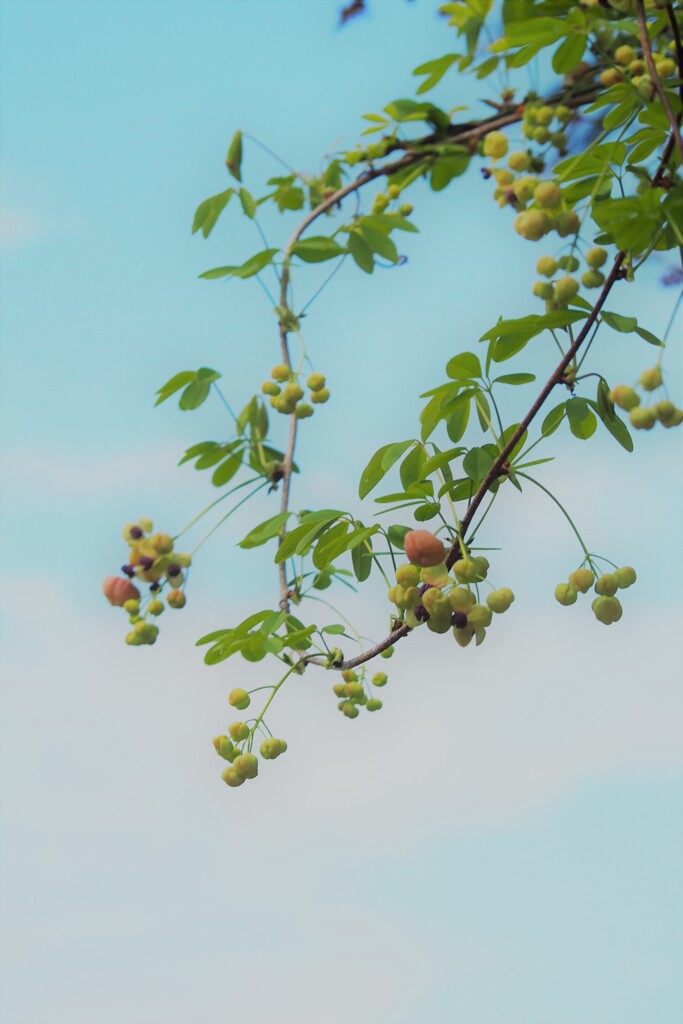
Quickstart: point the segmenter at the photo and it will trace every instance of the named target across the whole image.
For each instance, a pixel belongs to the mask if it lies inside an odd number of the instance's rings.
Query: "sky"
[[[235,547],[251,525],[275,513],[278,495],[262,496],[228,522],[194,562],[187,609],[163,616],[155,648],[128,649],[122,617],[101,595],[101,580],[123,562],[122,525],[144,514],[174,534],[217,494],[208,479],[178,461],[189,444],[228,436],[229,418],[218,400],[185,414],[171,401],[154,410],[154,391],[178,370],[214,366],[230,404],[245,403],[278,359],[274,315],[258,283],[199,281],[208,268],[242,261],[262,246],[251,225],[231,206],[208,241],[190,233],[195,208],[231,184],[223,164],[230,136],[239,127],[298,169],[316,169],[325,153],[354,146],[366,114],[415,91],[412,68],[457,46],[428,0],[374,0],[367,16],[339,30],[337,0],[1,0],[0,5],[0,266],[3,690],[1,805],[1,1024],[191,1024],[202,1017],[301,1024],[524,1024],[679,1024],[683,1018],[683,786],[681,665],[681,431],[640,433],[630,456],[604,433],[585,443],[558,432],[538,477],[566,503],[592,549],[639,572],[620,623],[605,629],[583,604],[560,609],[551,592],[581,560],[571,529],[541,492],[513,493],[493,507],[486,533],[498,584],[512,586],[517,600],[479,649],[460,650],[446,637],[416,633],[383,667],[391,674],[381,713],[350,722],[338,714],[325,672],[294,679],[275,704],[271,724],[290,749],[250,784],[228,791],[210,740],[233,720],[227,692],[270,682],[266,663],[204,666],[195,639],[276,601],[275,571],[264,554]],[[294,507],[345,507],[371,521],[374,508],[356,499],[359,473],[377,446],[415,435],[421,393],[442,382],[447,358],[475,344],[499,316],[525,315],[539,249],[513,235],[475,168],[440,195],[419,186],[413,200],[420,233],[400,238],[407,262],[367,277],[347,263],[311,307],[304,333],[313,365],[328,377],[333,399],[302,426]],[[662,336],[677,295],[660,280],[673,263],[662,255],[633,286],[623,285],[613,306]],[[632,383],[657,354],[634,336],[604,330],[595,360],[612,383]],[[331,588],[324,594],[379,639],[387,621],[383,587],[376,582],[355,601]],[[250,139],[245,140],[244,183],[257,195],[282,165]],[[663,364],[669,394],[680,406],[683,395],[679,314]],[[478,83],[444,81],[432,95],[443,106],[476,105]],[[296,282],[299,305],[316,292],[321,269],[308,267]],[[539,338],[528,349],[540,378],[555,358]],[[296,222],[264,218],[268,238],[282,245]],[[521,387],[510,398],[510,416],[522,413],[533,392]]]

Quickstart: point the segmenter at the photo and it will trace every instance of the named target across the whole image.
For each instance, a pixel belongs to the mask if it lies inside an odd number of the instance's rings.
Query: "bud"
[[[221,777],[226,784],[232,788],[240,787],[245,781],[245,777],[241,774],[232,766],[223,770]]]
[[[429,531],[423,530],[414,530],[407,533],[404,539],[404,549],[411,563],[424,567],[435,566],[444,561],[446,554],[446,550],[442,541]]]
[[[250,696],[244,689],[236,688],[231,691],[228,698],[231,705],[239,710],[244,710],[250,705]]]
[[[256,756],[251,753],[245,753],[238,756],[233,763],[234,769],[247,779],[254,779],[258,774],[258,761]]]
[[[580,568],[569,575],[569,584],[576,590],[586,594],[595,581],[595,575],[590,569]]]

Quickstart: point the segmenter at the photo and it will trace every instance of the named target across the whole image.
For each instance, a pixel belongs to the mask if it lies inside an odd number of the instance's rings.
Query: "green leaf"
[[[632,452],[634,446],[630,433],[621,418],[614,413],[610,416],[604,413],[599,402],[595,403],[591,401],[589,403],[596,411],[600,417],[604,426],[623,448],[628,452]]]
[[[629,317],[606,311],[601,312],[602,321],[615,330],[624,333],[631,333],[637,328],[637,319],[634,317]]]
[[[465,449],[460,447],[456,447],[445,451],[439,452],[427,459],[422,468],[422,478],[425,478],[437,471],[447,469],[454,460],[464,453]],[[448,478],[448,473],[443,474]]]
[[[310,263],[322,262],[346,254],[347,250],[341,246],[332,238],[325,236],[315,236],[298,241],[292,248],[292,254],[297,256],[305,262]]]
[[[177,465],[181,465],[186,462],[203,455],[210,454],[217,448],[222,448],[222,446],[212,441],[199,443],[187,449],[183,457]]]
[[[516,373],[514,374],[503,375],[494,379],[493,383],[501,383],[509,385],[522,385],[536,381],[536,375],[529,373]]]
[[[422,505],[415,509],[414,517],[417,521],[421,522],[429,520],[435,517],[440,512],[440,504],[437,502],[433,502],[423,505]]]
[[[323,627],[321,630],[321,633],[332,635],[346,635],[346,630],[344,626],[339,624],[334,624]]]
[[[422,75],[427,75],[425,79],[419,86],[415,92],[419,95],[431,90],[435,86],[454,63],[460,58],[460,54],[448,54],[444,56],[424,63],[413,70],[412,74],[417,76]]]
[[[210,391],[210,382],[202,380],[195,380],[184,389],[179,401],[179,407],[185,411],[190,411],[195,409],[202,405],[208,396]]]
[[[470,352],[464,352],[451,358],[446,365],[446,373],[451,379],[462,380],[479,379],[482,375],[482,371],[479,359],[476,355]]]
[[[243,152],[242,149],[242,131],[236,131],[233,136],[229,147],[226,159],[226,165],[230,174],[237,180],[241,182],[241,165]]]
[[[665,190],[656,187],[640,195],[600,202],[592,202],[592,216],[597,225],[611,236],[616,246],[621,250],[638,254],[648,247],[652,238],[660,229],[664,221],[664,212],[660,202]]]
[[[220,464],[213,474],[212,479],[213,485],[218,487],[223,486],[234,476],[239,469],[242,463],[242,451],[239,451]]]
[[[254,219],[257,211],[258,205],[256,201],[250,193],[243,187],[239,191],[239,196],[243,211],[249,219]]]
[[[472,392],[468,391],[448,407],[451,411],[446,423],[446,428],[449,437],[455,444],[462,438],[466,430],[468,424],[470,412],[470,401],[472,396]]]
[[[181,388],[191,381],[195,379],[196,375],[195,371],[184,371],[177,374],[164,384],[156,393],[159,397],[155,403],[155,407],[166,400]]]
[[[417,445],[411,449],[403,460],[400,467],[400,477],[402,485],[407,489],[412,484],[422,479],[422,469],[427,459],[423,446]]]
[[[412,528],[400,525],[392,525],[386,530],[388,541],[393,547],[403,551],[404,545],[404,540],[405,536]]]
[[[552,59],[552,66],[554,71],[559,74],[566,74],[573,70],[577,66],[581,59],[586,48],[587,40],[585,35],[576,33],[568,36],[555,52]]]
[[[371,214],[363,218],[364,222],[370,226],[384,229],[390,231],[395,229],[413,233],[418,233],[419,229],[406,218],[396,213]]]
[[[568,400],[565,404],[567,416],[572,434],[578,438],[584,440],[590,438],[596,430],[597,422],[595,415],[591,411],[585,398],[575,397]]]
[[[523,348],[533,338],[547,329],[559,329],[586,318],[586,313],[580,310],[567,309],[540,315],[533,314],[522,318],[500,321],[480,338],[481,341],[489,340],[493,342],[491,357],[494,362],[505,361]]]
[[[325,531],[314,550],[312,560],[315,567],[321,570],[329,567],[346,549],[350,523],[346,519]]]
[[[410,441],[405,441],[384,446],[375,452],[361,475],[359,487],[359,495],[362,500],[380,481],[399,458],[414,443]]]
[[[353,572],[358,582],[364,582],[369,576],[371,572],[373,563],[372,554],[372,543],[369,537],[363,543],[353,548],[351,552]]]
[[[349,235],[348,248],[356,264],[364,271],[370,275],[374,269],[374,260],[372,252],[366,241],[362,237],[357,230],[352,230]]]
[[[216,223],[221,213],[227,206],[234,193],[234,189],[230,188],[227,190],[209,198],[200,204],[195,213],[192,229],[193,234],[201,229],[204,237],[208,237]]]
[[[200,278],[211,280],[229,276],[245,279],[257,274],[273,261],[273,257],[280,251],[277,249],[266,249],[254,255],[243,264],[239,266],[229,266],[212,269],[199,275]]]
[[[396,247],[393,241],[384,233],[380,230],[377,230],[363,221],[361,221],[358,227],[363,239],[367,244],[372,252],[377,254],[393,263],[398,261],[399,255]]]
[[[256,547],[265,543],[269,540],[277,536],[289,517],[289,513],[285,512],[281,512],[258,525],[251,530],[239,543],[240,547],[248,549]]]
[[[545,417],[541,427],[541,434],[546,437],[549,436],[557,430],[565,416],[566,412],[565,407],[565,403],[561,403],[550,411]]]
[[[488,451],[484,448],[480,447],[471,448],[463,460],[463,470],[468,477],[475,483],[479,483],[485,476],[493,464],[495,457]]]
[[[446,188],[454,178],[460,176],[467,170],[471,158],[469,153],[465,150],[462,155],[445,157],[440,158],[433,163],[430,178],[430,185],[433,191],[437,192]]]
[[[635,328],[635,332],[642,338],[649,343],[656,346],[664,347],[664,342],[660,341],[656,336],[647,330],[639,326]]]

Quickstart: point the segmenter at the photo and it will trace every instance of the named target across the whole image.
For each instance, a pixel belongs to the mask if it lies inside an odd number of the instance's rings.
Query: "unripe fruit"
[[[380,192],[374,197],[372,209],[374,213],[380,213],[384,212],[389,204],[389,197]]]
[[[556,106],[555,115],[559,122],[566,125],[571,121],[574,115],[572,111],[568,106],[561,105],[557,107]]]
[[[184,607],[186,603],[186,599],[185,594],[181,591],[176,589],[170,592],[167,597],[167,602],[169,606],[175,609],[180,609]]]
[[[406,555],[411,563],[419,566],[428,567],[438,565],[445,560],[446,550],[442,541],[429,531],[425,530],[413,530],[406,534],[404,540],[404,547]]]
[[[245,781],[245,777],[232,766],[225,769],[221,776],[224,782],[232,788],[240,787]]]
[[[177,553],[177,551],[174,556],[175,561],[180,568],[186,568],[190,567],[191,563],[191,556],[188,554]]]
[[[110,576],[105,579],[103,583],[103,591],[110,604],[116,606],[124,606],[127,601],[140,598],[140,592],[129,579]]]
[[[484,155],[497,159],[505,156],[508,151],[508,141],[506,136],[502,132],[494,131],[488,134],[484,140],[483,147],[483,151]]]
[[[595,580],[595,575],[590,569],[580,568],[569,575],[569,584],[576,590],[585,593],[591,588]]]
[[[346,684],[342,683],[338,683],[332,687],[334,694],[339,698],[344,698],[346,695]]]
[[[637,89],[641,96],[648,102],[652,101],[656,94],[656,89],[654,83],[648,74],[640,77],[637,83]]]
[[[279,364],[274,366],[271,372],[271,375],[274,380],[281,383],[289,381],[291,373],[290,368],[284,364]]]
[[[558,267],[570,273],[572,273],[578,270],[580,264],[578,259],[572,255],[563,255],[558,260]]]
[[[427,627],[429,630],[438,634],[442,634],[448,632],[451,627],[451,615],[450,610],[444,615],[430,615],[430,617],[427,621]]]
[[[642,76],[646,69],[646,65],[645,62],[639,59],[631,61],[628,66],[628,70],[630,75],[634,77]]]
[[[346,701],[342,703],[341,709],[344,715],[348,718],[355,719],[359,714],[359,710],[357,706],[349,701]]]
[[[532,134],[532,138],[537,144],[544,145],[549,142],[550,136],[549,130],[544,126],[539,126],[534,128]]]
[[[395,572],[397,583],[404,587],[415,587],[419,585],[420,581],[420,571],[418,567],[414,565],[405,563],[398,566]]]
[[[527,170],[532,162],[530,156],[527,152],[519,151],[509,155],[508,160],[509,166],[515,171],[519,172]]]
[[[451,609],[448,597],[442,591],[437,588],[432,587],[422,595],[422,602],[430,615],[434,615],[438,617],[442,617],[446,615],[450,618]]]
[[[640,405],[640,396],[631,387],[624,385],[619,385],[611,390],[610,397],[613,403],[623,410],[628,411]]]
[[[595,585],[595,591],[598,595],[605,596],[613,596],[616,592],[619,586],[618,581],[614,574],[608,573],[602,575],[597,581]]]
[[[593,601],[592,605],[592,609],[597,619],[604,624],[611,624],[618,621],[622,615],[623,610],[618,598],[611,596],[600,596]]]
[[[562,199],[561,191],[555,183],[551,181],[543,181],[538,184],[534,191],[534,198],[537,203],[544,208],[553,209],[557,208],[560,204]]]
[[[604,86],[609,87],[622,81],[622,75],[616,68],[608,68],[601,72],[599,79],[600,83]]]
[[[125,635],[125,644],[132,646],[140,646],[143,642],[141,638],[133,631],[132,631]]]
[[[261,389],[262,393],[266,395],[275,397],[281,393],[281,389],[278,384],[271,380],[263,382]]]
[[[629,566],[617,568],[613,574],[616,579],[619,589],[624,589],[635,583],[637,578],[635,570]]]
[[[313,392],[321,390],[325,385],[325,376],[320,373],[311,373],[307,380],[307,387]]]
[[[548,215],[539,210],[529,210],[518,215],[514,222],[514,228],[517,233],[527,240],[537,241],[547,233],[551,227],[551,223]]]
[[[421,603],[422,597],[419,588],[415,587],[409,587],[404,589],[404,593],[403,597],[404,603],[404,607],[407,609],[415,608]]]
[[[249,728],[245,723],[237,721],[233,723],[228,727],[228,731],[231,737],[234,742],[239,742],[246,739],[249,735]]]
[[[464,647],[468,646],[474,634],[474,629],[469,625],[463,628],[453,627],[453,635],[459,646]]]
[[[475,604],[467,615],[468,624],[472,626],[476,630],[489,626],[492,620],[492,608],[479,604]]]
[[[264,741],[261,745],[260,750],[261,756],[265,759],[275,759],[287,750],[287,745],[285,741],[272,737]]]
[[[636,429],[650,430],[654,427],[656,420],[655,415],[651,408],[640,406],[630,410],[629,415],[629,419],[632,426]]]
[[[123,605],[124,610],[131,616],[136,616],[139,612],[139,599],[132,598],[125,601]]]
[[[307,403],[299,402],[296,406],[294,411],[296,416],[300,419],[307,418],[313,415],[314,411],[313,407]]]
[[[241,688],[236,688],[231,691],[228,698],[231,705],[239,710],[243,710],[247,708],[251,702],[250,697],[247,691]]]
[[[572,276],[566,276],[556,281],[554,287],[554,301],[559,302],[566,302],[575,297],[579,290],[579,283]]]
[[[551,278],[556,272],[559,265],[557,261],[551,257],[545,256],[539,259],[536,265],[536,269],[539,274],[548,278]]]
[[[676,69],[676,64],[671,58],[666,58],[656,62],[656,70],[659,76],[663,78],[666,78],[673,74]]]
[[[538,179],[533,176],[526,176],[518,179],[512,184],[512,188],[515,195],[521,202],[529,202],[533,197],[534,190],[538,183]]]
[[[151,544],[159,555],[169,554],[173,549],[173,541],[169,534],[157,533],[151,539]]]
[[[605,278],[604,274],[597,270],[588,270],[582,274],[581,282],[588,289],[601,287],[604,284]]]
[[[299,384],[294,381],[290,381],[285,387],[283,391],[283,397],[289,402],[299,402],[304,396],[304,391]]]
[[[561,237],[565,237],[571,234],[576,234],[579,229],[579,218],[575,211],[560,211],[555,217],[553,226],[557,233]]]
[[[351,682],[344,685],[345,696],[351,699],[361,699],[364,695],[364,689],[362,684],[358,682]]]
[[[639,383],[644,390],[649,392],[657,389],[662,383],[662,375],[659,367],[655,367],[642,372]]]
[[[372,684],[378,687],[382,687],[387,684],[388,678],[386,673],[379,672],[374,674],[372,678]]]
[[[352,670],[343,670],[341,673],[342,679],[346,682],[357,682],[358,678],[357,674]]]
[[[597,269],[603,266],[607,259],[607,253],[605,249],[601,247],[592,247],[587,253],[585,259],[589,267]]]
[[[256,777],[258,773],[258,761],[256,756],[251,753],[244,753],[236,758],[233,764],[234,769],[247,779],[252,779]]]
[[[229,756],[233,751],[234,749],[232,742],[227,736],[223,735],[214,738],[212,742],[218,754],[226,760],[232,760]]]
[[[423,567],[420,571],[420,578],[422,583],[426,583],[431,585],[440,587],[445,585],[450,582],[448,575],[448,571],[444,562],[441,562],[434,566]]]
[[[536,123],[539,125],[548,126],[552,122],[555,112],[553,107],[545,104],[544,106],[538,107],[535,112]]]
[[[488,560],[485,556],[475,556],[471,559],[476,568],[478,574],[477,579],[480,580],[486,579],[487,574],[490,567],[490,564]]]
[[[156,599],[151,601],[148,607],[148,612],[152,615],[156,616],[160,615],[164,612],[165,608],[164,603],[160,600]]]
[[[552,283],[548,281],[544,282],[539,281],[534,283],[532,291],[533,291],[534,296],[547,301],[552,300],[554,292]]]
[[[568,137],[566,133],[562,131],[551,133],[550,140],[553,146],[562,154],[565,152],[568,144]]]
[[[674,427],[680,425],[683,421],[683,410],[676,408],[674,415],[671,419],[672,420],[662,421],[665,428],[669,428]]]
[[[405,614],[404,619],[406,625],[412,629],[418,628],[420,626],[425,622],[425,618],[421,617],[418,620],[415,609],[408,609]]]
[[[325,388],[321,388],[320,390],[316,391],[311,394],[311,401],[315,404],[323,404],[329,400],[330,394],[329,389]]]
[[[394,652],[394,648],[395,647],[391,646],[384,650],[385,651],[380,652],[380,656],[386,659],[391,658]]]
[[[454,612],[461,612],[467,614],[475,603],[476,598],[473,592],[463,587],[457,587],[449,592],[449,602],[451,607]]]
[[[614,58],[616,62],[624,66],[630,64],[636,57],[636,52],[632,46],[624,44],[617,48],[614,53]]]
[[[554,596],[559,603],[564,606],[569,606],[575,603],[577,599],[577,592],[571,584],[563,583],[559,583],[555,589]]]
[[[454,563],[453,568],[454,575],[459,583],[472,583],[477,581],[478,575],[477,568],[473,560],[469,559],[459,559]]]
[[[672,424],[676,417],[677,410],[674,404],[667,400],[661,400],[652,407],[652,411],[658,420],[665,426]]]
[[[382,701],[372,698],[367,701],[366,708],[368,712],[374,712],[382,708]]]
[[[510,588],[504,587],[490,593],[487,597],[486,602],[489,608],[494,612],[498,614],[502,614],[510,607],[514,600],[514,595]]]
[[[409,217],[412,213],[414,208],[412,204],[408,203],[404,203],[399,208],[399,213],[404,217]]]
[[[151,533],[153,529],[153,524],[152,520],[147,517],[141,516],[143,517],[139,517],[138,522],[139,527],[146,533]]]

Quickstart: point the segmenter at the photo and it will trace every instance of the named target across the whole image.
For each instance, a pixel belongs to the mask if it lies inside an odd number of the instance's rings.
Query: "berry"
[[[528,170],[531,163],[530,155],[527,152],[519,151],[509,155],[508,162],[509,166],[515,171],[519,172]]]
[[[559,603],[564,606],[569,606],[575,603],[577,599],[577,592],[571,584],[563,583],[559,583],[555,589],[554,596]]]
[[[558,263],[559,268],[571,273],[575,272],[579,267],[579,260],[575,257],[571,255],[566,255],[559,258]]]
[[[614,53],[614,58],[617,63],[626,66],[636,59],[636,52],[632,46],[624,44],[617,48]]]
[[[325,376],[320,373],[312,373],[307,380],[307,387],[313,392],[321,390],[325,385]]]
[[[399,213],[404,217],[409,217],[412,213],[414,208],[412,204],[408,203],[404,203],[399,208]]]
[[[642,372],[639,383],[644,390],[649,392],[655,390],[662,385],[662,375],[659,367],[655,367]]]
[[[558,207],[562,200],[562,195],[560,190],[554,182],[550,181],[543,181],[538,184],[534,191],[534,199],[540,206],[549,209],[554,209]]]
[[[552,121],[555,113],[554,108],[548,105],[543,105],[545,106],[538,107],[535,112],[535,117],[537,125],[548,126]]]
[[[262,393],[266,395],[275,397],[281,393],[281,389],[278,384],[273,381],[266,381],[262,383],[261,389]]]
[[[456,578],[459,583],[472,583],[477,581],[479,577],[476,565],[472,559],[461,558],[456,561],[453,566],[453,571]]]
[[[577,233],[579,229],[579,218],[575,211],[560,211],[555,217],[553,226],[559,236],[562,237]]]
[[[581,282],[588,289],[601,287],[604,283],[605,277],[599,270],[588,270],[582,274]]]
[[[454,612],[467,614],[475,603],[475,596],[473,592],[463,587],[456,587],[449,592],[449,602]],[[490,602],[487,602],[491,608]]]
[[[655,415],[652,409],[647,407],[640,406],[631,409],[629,413],[629,419],[632,426],[636,429],[650,430],[654,427],[656,420]]]
[[[118,577],[110,576],[105,579],[103,583],[103,591],[110,604],[116,606],[124,606],[126,602],[132,600],[140,598],[140,592],[130,580]]]
[[[396,569],[396,579],[398,584],[404,587],[415,587],[419,585],[420,581],[420,571],[417,566],[405,563],[400,565]]]
[[[416,587],[409,587],[404,589],[403,600],[403,607],[407,609],[417,607],[421,601],[421,596],[420,589]]]
[[[441,562],[434,566],[423,567],[420,571],[420,577],[423,584],[440,587],[445,585],[449,582],[448,571],[444,562]]]
[[[468,625],[462,629],[454,626],[453,631],[454,637],[459,646],[464,647],[468,646],[474,634],[474,629]]]
[[[284,364],[279,364],[274,366],[271,372],[271,375],[274,380],[282,383],[289,381],[291,373],[290,368]]]
[[[478,575],[476,579],[481,580],[486,579],[486,578],[490,564],[488,560],[485,556],[476,556],[471,559],[477,570]]]
[[[344,689],[344,696],[350,699],[360,700],[364,695],[364,689],[362,684],[358,682],[350,682],[345,684]]]
[[[550,133],[546,126],[539,126],[534,128],[532,134],[532,138],[537,144],[544,145],[550,141]]]
[[[508,151],[508,141],[506,136],[502,132],[494,131],[488,134],[484,140],[483,147],[483,151],[484,155],[497,159],[506,155]]]
[[[608,68],[601,72],[599,79],[600,83],[605,87],[609,87],[622,81],[622,75],[616,68]]]
[[[221,776],[224,782],[229,786],[234,788],[241,786],[245,781],[245,777],[241,774],[233,767],[229,767],[224,770]]]
[[[548,278],[551,278],[556,272],[559,265],[557,261],[551,257],[545,256],[539,259],[536,265],[536,269],[539,274]]]
[[[447,614],[450,619],[450,604],[447,596],[439,588],[431,587],[422,596],[422,602],[430,615],[434,615],[438,617],[443,616]]]
[[[529,210],[518,215],[514,222],[514,228],[517,233],[527,240],[537,241],[547,233],[551,227],[551,223],[548,215],[539,210]]]
[[[186,599],[185,595],[182,591],[175,589],[170,592],[167,597],[167,602],[171,608],[180,609],[184,607],[186,603]]]
[[[250,697],[246,690],[240,688],[236,688],[231,691],[228,698],[230,704],[239,710],[243,710],[247,708],[251,702]]]
[[[557,281],[554,286],[554,301],[559,302],[566,302],[575,297],[579,290],[579,284],[577,280],[570,276],[565,276]]]
[[[258,773],[258,761],[256,756],[251,753],[245,753],[238,756],[233,763],[233,769],[243,776],[248,779],[252,779],[256,777]]]
[[[579,592],[586,593],[591,587],[595,580],[595,575],[590,569],[580,568],[569,575],[569,585]]]
[[[552,300],[554,292],[553,286],[551,282],[546,282],[536,281],[532,289],[534,296],[547,301]]]
[[[505,587],[491,592],[487,597],[486,601],[489,608],[494,612],[498,614],[504,613],[514,601],[514,595],[510,588]]]
[[[239,742],[246,739],[249,735],[250,729],[245,723],[237,721],[233,723],[228,727],[228,731],[231,737],[234,742]]]
[[[594,269],[597,269],[603,266],[607,259],[607,253],[605,249],[601,247],[592,247],[587,253],[585,259],[588,266]]]
[[[359,714],[359,710],[357,706],[349,701],[346,701],[341,704],[341,709],[344,715],[348,718],[355,719]]]
[[[492,608],[479,604],[475,604],[467,615],[468,624],[472,626],[477,630],[489,626],[492,620]]]
[[[404,540],[404,549],[411,563],[419,566],[428,567],[438,565],[445,560],[446,550],[442,541],[429,531],[423,530],[413,530],[406,534]]]
[[[234,750],[231,740],[226,735],[222,735],[214,738],[212,742],[217,753],[226,760],[233,760],[230,756]]]
[[[272,737],[264,741],[261,745],[260,750],[261,756],[265,759],[275,759],[287,750],[287,743],[283,740]]]
[[[372,209],[373,213],[380,213],[384,212],[389,204],[389,197],[380,192],[374,197]]]
[[[610,397],[613,403],[623,410],[628,411],[640,405],[640,396],[631,387],[624,385],[619,385],[610,391]]]
[[[378,672],[373,675],[372,679],[372,683],[374,686],[381,687],[385,686],[388,680],[386,673]]]
[[[642,75],[637,82],[636,87],[641,96],[648,102],[652,101],[656,94],[656,89],[654,83],[649,75]]]
[[[338,683],[340,684],[335,684],[332,688],[335,695],[339,698],[344,698],[346,695],[346,688],[344,683]]]
[[[658,420],[665,426],[672,424],[676,416],[677,410],[674,404],[667,400],[661,400],[652,407],[652,411]]]
[[[595,591],[598,595],[610,597],[614,595],[619,587],[618,580],[613,574],[609,573],[602,575],[597,581],[595,585]]]
[[[378,699],[372,698],[367,701],[366,708],[368,712],[374,712],[382,708],[382,702]]]
[[[313,407],[307,403],[299,402],[295,407],[294,414],[295,412],[296,417],[300,419],[307,418],[313,415],[314,411]]]
[[[156,599],[151,601],[148,607],[148,612],[152,615],[156,616],[160,615],[164,612],[165,608],[164,603],[160,600]]]
[[[138,614],[139,610],[139,599],[132,598],[125,601],[123,605],[124,610],[130,614],[128,615],[134,616]]]
[[[394,652],[394,648],[395,647],[391,646],[384,650],[385,651],[380,652],[380,656],[386,659],[391,658]]]
[[[612,596],[600,596],[593,601],[592,605],[592,609],[597,619],[604,624],[611,624],[618,621],[621,618],[623,609],[618,599]]]
[[[619,589],[624,589],[635,583],[637,578],[635,570],[629,566],[617,568],[613,575],[617,581]]]
[[[138,520],[138,525],[144,533],[151,533],[153,529],[153,524],[152,520],[147,517],[142,516]]]
[[[169,554],[173,549],[173,539],[167,534],[157,533],[151,539],[151,544],[159,555]]]
[[[323,404],[329,400],[330,394],[329,390],[326,388],[321,388],[320,390],[316,391],[311,394],[311,401],[315,404]]]

